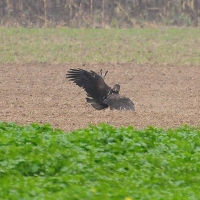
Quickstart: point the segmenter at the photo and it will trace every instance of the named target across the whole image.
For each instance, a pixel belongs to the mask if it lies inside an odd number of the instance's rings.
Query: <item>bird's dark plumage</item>
[[[69,80],[74,82],[74,83],[80,87],[81,87],[86,91],[87,95],[86,101],[92,105],[95,109],[100,110],[110,107],[110,109],[123,110],[134,110],[134,105],[132,101],[128,98],[123,96],[120,96],[119,92],[120,90],[120,86],[119,84],[115,84],[113,88],[109,87],[104,81],[104,79],[108,71],[103,75],[101,70],[100,72],[101,76],[99,75],[95,72],[91,70],[92,71],[88,71],[81,69],[70,69],[67,74],[66,76]]]
[[[104,104],[108,105],[108,108],[109,106],[112,111],[114,109],[119,110],[134,110],[134,105],[132,101],[128,98],[115,93],[113,93],[109,95],[103,102]]]

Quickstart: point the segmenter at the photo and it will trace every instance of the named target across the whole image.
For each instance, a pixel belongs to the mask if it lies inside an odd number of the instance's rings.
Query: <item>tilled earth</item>
[[[156,127],[173,128],[186,124],[197,126],[200,124],[200,66],[166,66],[138,65],[130,63],[118,64],[105,64],[83,65],[72,64],[54,65],[31,63],[33,64],[13,65],[0,65],[0,121],[15,122],[20,124],[41,123],[50,123],[54,128],[58,128],[66,131],[70,131],[86,127],[90,124],[108,123],[115,126],[133,126],[140,129],[152,125]],[[130,98],[135,104],[136,111],[114,111],[107,109],[100,111],[96,111],[88,104],[85,101],[86,94],[83,90],[65,78],[65,74],[71,68],[82,68],[87,70],[91,69],[98,72],[102,68],[104,71],[109,70],[105,80],[108,85],[112,86],[116,83],[121,84],[121,94]]]

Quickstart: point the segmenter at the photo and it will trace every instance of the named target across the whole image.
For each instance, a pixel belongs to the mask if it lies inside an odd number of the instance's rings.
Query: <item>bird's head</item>
[[[119,84],[115,84],[112,89],[112,93],[114,93],[118,94],[120,90],[120,85]]]

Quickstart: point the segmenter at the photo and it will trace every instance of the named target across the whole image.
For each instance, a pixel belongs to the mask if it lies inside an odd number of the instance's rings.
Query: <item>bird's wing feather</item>
[[[121,110],[134,110],[134,104],[129,98],[122,96],[121,96],[118,94],[112,94],[108,96],[104,101],[104,103],[108,105],[112,111],[112,109]]]
[[[66,76],[69,80],[74,82],[77,85],[85,90],[88,96],[93,98],[95,101],[99,102],[103,102],[103,101],[107,96],[110,90],[110,87],[104,82],[103,78],[93,71],[88,72],[88,71],[81,69],[70,69],[67,74]]]

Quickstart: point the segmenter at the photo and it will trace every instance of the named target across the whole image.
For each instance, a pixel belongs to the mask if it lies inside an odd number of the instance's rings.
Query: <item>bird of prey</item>
[[[100,75],[93,71],[92,70],[88,71],[79,68],[77,69],[71,69],[67,72],[66,76],[69,80],[73,82],[80,87],[84,89],[87,94],[87,96],[86,101],[92,105],[96,110],[101,110],[109,107],[112,111],[113,109],[120,110],[134,110],[134,103],[128,98],[120,95],[119,93],[120,89],[120,85],[119,84],[115,84],[112,88],[106,84],[104,80],[106,75],[108,71],[103,75],[102,70],[100,70]]]

